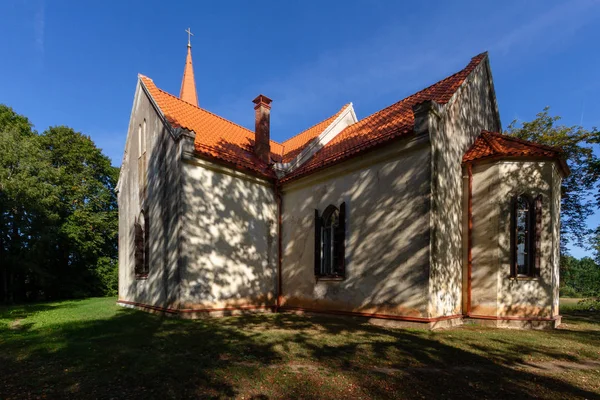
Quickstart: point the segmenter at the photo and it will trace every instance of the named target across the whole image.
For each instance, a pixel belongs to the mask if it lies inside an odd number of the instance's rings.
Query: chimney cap
[[[260,106],[265,106],[269,108],[271,107],[272,100],[269,98],[261,94],[259,94],[252,102],[256,104],[255,109],[259,107]]]

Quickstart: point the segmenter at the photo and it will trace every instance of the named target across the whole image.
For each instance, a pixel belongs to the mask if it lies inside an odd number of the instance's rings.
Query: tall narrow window
[[[146,121],[144,118],[143,124],[140,124],[138,128],[138,145],[139,149],[138,158],[138,177],[139,199],[141,205],[145,197],[146,192],[147,172],[146,139]]]
[[[511,276],[516,277],[533,277],[539,275],[540,257],[541,248],[540,244],[542,207],[541,195],[536,198],[535,202],[528,196],[523,194],[516,197],[513,201],[512,257],[511,266]]]
[[[320,217],[318,210],[315,210],[315,275],[322,277],[344,277],[345,271],[345,203],[342,203],[339,209],[333,205],[328,206]]]
[[[139,278],[144,278],[148,275],[149,269],[149,248],[148,233],[149,229],[147,215],[142,211],[134,223],[134,241],[135,263],[135,275]]]
[[[143,139],[142,126],[143,125],[139,124],[138,129],[138,157],[140,157],[143,152],[144,145],[143,143]]]
[[[143,143],[142,148],[142,152],[145,154],[147,150],[147,134],[146,125],[146,121],[145,119],[143,120],[142,133]]]

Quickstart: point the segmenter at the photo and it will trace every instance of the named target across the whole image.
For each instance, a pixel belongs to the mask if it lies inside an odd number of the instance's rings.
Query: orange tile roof
[[[413,106],[427,100],[432,100],[442,104],[447,103],[472,71],[488,56],[486,52],[472,58],[469,64],[462,70],[414,94],[347,127],[302,166],[281,179],[282,182],[297,178],[347,159],[377,145],[399,137],[405,137],[412,133],[414,124]],[[175,127],[179,127],[195,132],[195,150],[199,153],[258,173],[263,176],[275,179],[275,174],[271,167],[256,157],[253,152],[254,132],[187,102],[158,88],[150,78],[140,75],[140,79],[168,121]],[[316,137],[342,113],[350,105],[345,105],[334,115],[282,143],[271,141],[271,159],[275,162],[290,162]]]
[[[413,132],[414,123],[413,106],[427,100],[433,100],[441,104],[447,103],[462,84],[468,75],[487,57],[487,53],[483,53],[472,58],[469,64],[462,70],[392,105],[369,116],[346,128],[302,166],[281,180],[288,181],[349,158],[365,150],[398,137],[407,136]]]
[[[140,79],[168,121],[175,127],[180,127],[195,132],[195,150],[200,153],[259,173],[268,177],[275,177],[274,173],[270,167],[255,156],[252,150],[254,138],[254,132],[250,130],[182,100],[158,88],[150,78],[140,75]],[[281,157],[281,144],[271,141],[272,156],[276,158]]]
[[[188,43],[187,51],[186,62],[184,69],[184,73],[179,97],[183,100],[193,105],[198,106],[198,103],[192,62],[191,47]]]
[[[265,163],[256,157],[253,150],[255,132],[241,126],[174,96],[158,88],[150,78],[140,75],[140,79],[170,124],[195,132],[195,150],[200,153],[259,173],[267,177],[275,177],[273,170]],[[271,153],[271,158],[275,163],[293,159],[306,145],[332,122],[344,110],[346,105],[335,115],[304,131],[281,144],[272,140],[270,141]]]
[[[471,147],[467,151],[463,157],[463,163],[470,163],[475,161],[493,158],[516,157],[550,158],[559,160],[562,168],[568,175],[568,168],[562,157],[562,150],[558,148],[543,145],[494,132],[482,131]]]
[[[286,163],[292,161],[306,146],[311,141],[324,131],[350,104],[346,104],[334,115],[320,122],[295,136],[287,140],[282,143],[282,162]]]

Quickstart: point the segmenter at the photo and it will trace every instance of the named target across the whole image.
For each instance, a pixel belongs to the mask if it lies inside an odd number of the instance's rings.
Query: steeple
[[[188,37],[187,54],[182,83],[179,97],[183,100],[196,106],[198,106],[198,102],[195,84],[193,68],[192,62],[191,47],[191,36],[193,36],[189,28],[185,31],[188,33]]]

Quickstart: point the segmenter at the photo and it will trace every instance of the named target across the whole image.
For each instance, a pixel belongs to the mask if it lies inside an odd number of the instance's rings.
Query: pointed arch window
[[[146,193],[147,171],[147,143],[146,124],[146,120],[144,119],[142,124],[139,125],[138,130],[138,177],[139,199],[141,205],[144,200]]]
[[[135,219],[134,226],[134,239],[135,259],[135,263],[134,265],[136,278],[146,278],[149,272],[149,252],[148,233],[149,229],[148,218],[142,209],[139,216]]]
[[[516,278],[523,277],[539,277],[541,249],[542,217],[542,196],[540,195],[533,199],[529,196],[525,194],[520,194],[513,199],[512,224],[511,247],[512,256],[511,265],[511,276]]]
[[[344,278],[345,274],[345,203],[342,203],[339,208],[330,204],[320,216],[319,210],[315,210],[315,264],[314,268],[315,276],[320,277]]]

